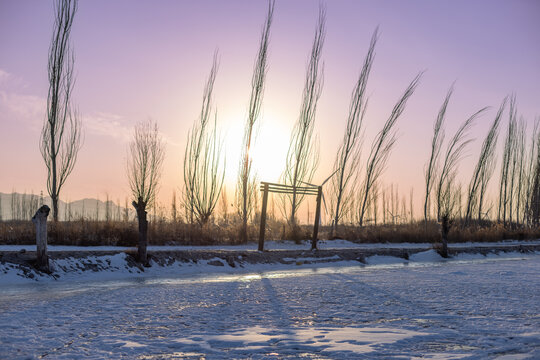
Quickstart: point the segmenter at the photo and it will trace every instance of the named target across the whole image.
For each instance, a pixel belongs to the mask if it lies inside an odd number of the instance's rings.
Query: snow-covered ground
[[[361,244],[339,239],[334,240],[318,240],[318,248],[322,250],[329,249],[348,249],[352,248],[365,249],[382,248],[386,249],[401,248],[406,248],[415,249],[432,247],[432,243],[377,243]],[[148,246],[148,251],[200,250],[228,250],[232,251],[257,250],[259,244],[255,243],[251,243],[244,245],[227,245],[205,246]],[[48,245],[48,251],[120,251],[133,249],[135,248],[111,246],[72,246]],[[284,241],[265,241],[265,250],[307,250],[311,249],[311,241],[304,241],[299,244],[294,243],[293,241],[286,240]],[[467,243],[459,243],[449,244],[449,248],[456,247],[486,247],[527,244],[536,245],[540,245],[540,240],[528,241],[513,241],[493,242]],[[0,251],[19,251],[23,249],[27,251],[36,251],[36,245],[0,245]]]
[[[21,285],[0,285],[0,358],[51,358],[200,359],[281,359],[285,358],[332,359],[362,358],[401,359],[419,358],[436,359],[540,359],[540,255],[515,253],[488,256],[464,254],[445,262],[433,250],[413,255],[409,261],[383,256],[374,256],[367,259],[368,265],[342,264],[316,268],[296,265],[264,268],[259,265],[238,269],[200,264],[197,271],[176,270],[165,273],[157,267],[144,275],[136,274],[121,280],[102,280],[103,272],[83,280],[33,282]]]

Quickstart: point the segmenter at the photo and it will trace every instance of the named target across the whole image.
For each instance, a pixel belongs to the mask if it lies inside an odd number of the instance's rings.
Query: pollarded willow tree
[[[339,147],[333,169],[335,174],[332,178],[330,192],[331,212],[333,219],[333,229],[337,229],[338,225],[342,218],[348,214],[352,209],[354,199],[355,185],[354,178],[357,173],[360,162],[362,139],[362,125],[367,106],[367,100],[365,93],[368,80],[375,54],[375,48],[378,37],[378,27],[373,33],[368,51],[366,56],[358,79],[353,90],[351,97],[346,128],[342,142]]]
[[[57,222],[59,217],[58,208],[59,197],[63,185],[73,170],[82,141],[82,126],[76,109],[72,103],[72,92],[75,80],[73,72],[74,62],[74,53],[70,43],[70,36],[74,17],[77,10],[77,0],[62,0],[55,3],[55,20],[48,58],[48,72],[49,88],[47,98],[47,117],[41,132],[40,150],[47,169],[47,190],[52,200],[53,219]]]
[[[325,8],[321,5],[319,9],[318,22],[316,26],[315,35],[307,71],[302,100],[300,114],[292,132],[287,156],[285,169],[282,175],[282,181],[295,187],[301,186],[306,182],[310,182],[318,166],[319,158],[318,144],[314,138],[313,134],[317,105],[322,89],[323,65],[320,60],[325,36]],[[296,213],[305,196],[293,190],[293,194],[283,197],[283,209],[291,227],[295,232],[297,224]],[[289,207],[290,213],[286,214]]]
[[[138,260],[144,264],[148,264],[147,257],[147,238],[148,226],[147,213],[146,209],[151,207],[155,202],[157,192],[162,170],[162,166],[164,158],[164,144],[158,130],[158,125],[149,120],[137,124],[134,130],[133,139],[129,145],[127,161],[127,174],[133,200],[132,203],[137,213],[139,233],[138,240]]]
[[[411,82],[392,110],[391,114],[372,143],[370,153],[367,162],[365,176],[361,188],[360,196],[358,221],[360,226],[362,226],[364,217],[368,209],[369,200],[374,187],[385,168],[389,156],[397,138],[396,135],[395,124],[405,109],[407,101],[413,94],[421,79],[422,73],[419,73]]]
[[[240,242],[247,242],[248,238],[247,231],[247,222],[253,211],[256,193],[256,181],[252,172],[252,160],[250,156],[251,149],[254,138],[254,128],[259,116],[265,85],[265,81],[267,66],[267,59],[270,29],[272,21],[274,8],[274,0],[270,0],[268,4],[268,13],[262,30],[258,54],[256,60],[252,78],[250,99],[248,111],[248,115],[244,129],[244,134],[236,190],[236,206],[242,222],[242,227],[240,233]]]
[[[190,223],[197,221],[201,227],[208,222],[214,210],[222,190],[225,172],[225,161],[222,149],[222,142],[217,132],[216,123],[217,113],[214,114],[214,123],[210,121],[212,109],[212,93],[218,67],[218,56],[217,51],[214,55],[212,68],[204,90],[202,107],[199,118],[194,124],[188,136],[184,159],[184,186],[183,201]]]

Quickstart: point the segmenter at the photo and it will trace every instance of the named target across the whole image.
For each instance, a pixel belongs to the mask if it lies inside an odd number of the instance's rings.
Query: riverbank
[[[321,249],[314,251],[309,250],[309,243],[294,244],[290,242],[268,243],[270,250],[262,252],[253,249],[254,244],[232,247],[150,247],[148,252],[150,267],[144,267],[136,261],[136,248],[95,247],[80,248],[60,247],[49,247],[49,253],[51,272],[46,274],[35,266],[36,252],[29,247],[16,247],[4,246],[0,247],[0,283],[16,283],[29,280],[52,280],[103,275],[104,277],[143,274],[147,273],[174,274],[178,272],[217,271],[262,267],[268,269],[291,266],[330,266],[342,263],[364,266],[377,261],[405,263],[411,260],[433,260],[442,259],[430,244],[355,244],[342,241],[328,241],[321,244]],[[527,242],[517,242],[456,244],[448,246],[450,258],[473,256],[480,258],[492,255],[499,256],[506,254],[529,254],[540,253],[540,241]]]

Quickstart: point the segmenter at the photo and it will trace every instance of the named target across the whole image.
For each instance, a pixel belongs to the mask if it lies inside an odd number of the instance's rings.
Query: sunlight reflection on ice
[[[357,328],[353,327],[333,328],[327,327],[307,328],[271,329],[259,326],[255,326],[218,335],[203,334],[175,340],[176,342],[188,345],[196,345],[203,349],[213,351],[241,349],[245,351],[259,351],[271,346],[276,351],[275,345],[279,344],[279,348],[284,350],[291,349],[300,349],[322,352],[328,351],[337,352],[369,353],[373,351],[375,346],[382,344],[389,344],[416,336],[425,336],[431,334],[402,329],[371,327]]]

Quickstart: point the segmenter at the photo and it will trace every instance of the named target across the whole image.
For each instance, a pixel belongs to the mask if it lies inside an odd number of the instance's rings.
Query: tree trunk
[[[334,237],[337,233],[337,229],[339,221],[339,214],[342,196],[343,192],[342,177],[340,177],[340,182],[336,204],[335,216],[332,224],[331,229],[330,238],[334,238]]]
[[[58,222],[59,218],[58,207],[58,196],[56,195],[52,196],[51,197],[52,204],[53,210],[53,220],[55,223]]]
[[[47,205],[44,205],[38,209],[32,219],[32,221],[36,227],[36,234],[37,256],[37,265],[39,268],[48,272],[50,271],[49,265],[49,261],[47,251],[47,216],[49,215],[50,209]]]
[[[246,148],[248,149],[244,160],[244,168],[242,182],[242,226],[240,234],[240,242],[244,244],[248,243],[247,225],[248,217],[248,182],[249,162],[249,158],[248,156],[250,145],[249,141]],[[250,132],[249,139],[251,139],[251,130]],[[254,204],[250,203],[250,207]]]
[[[315,217],[314,230],[312,239],[311,250],[317,250],[317,240],[319,227],[321,208],[322,186],[318,186],[318,190],[316,202],[316,212]]]
[[[135,208],[137,213],[139,234],[138,241],[138,261],[142,263],[143,265],[148,266],[147,251],[147,238],[148,228],[147,213],[145,210],[146,204],[140,199],[138,203],[134,202],[132,203]]]

